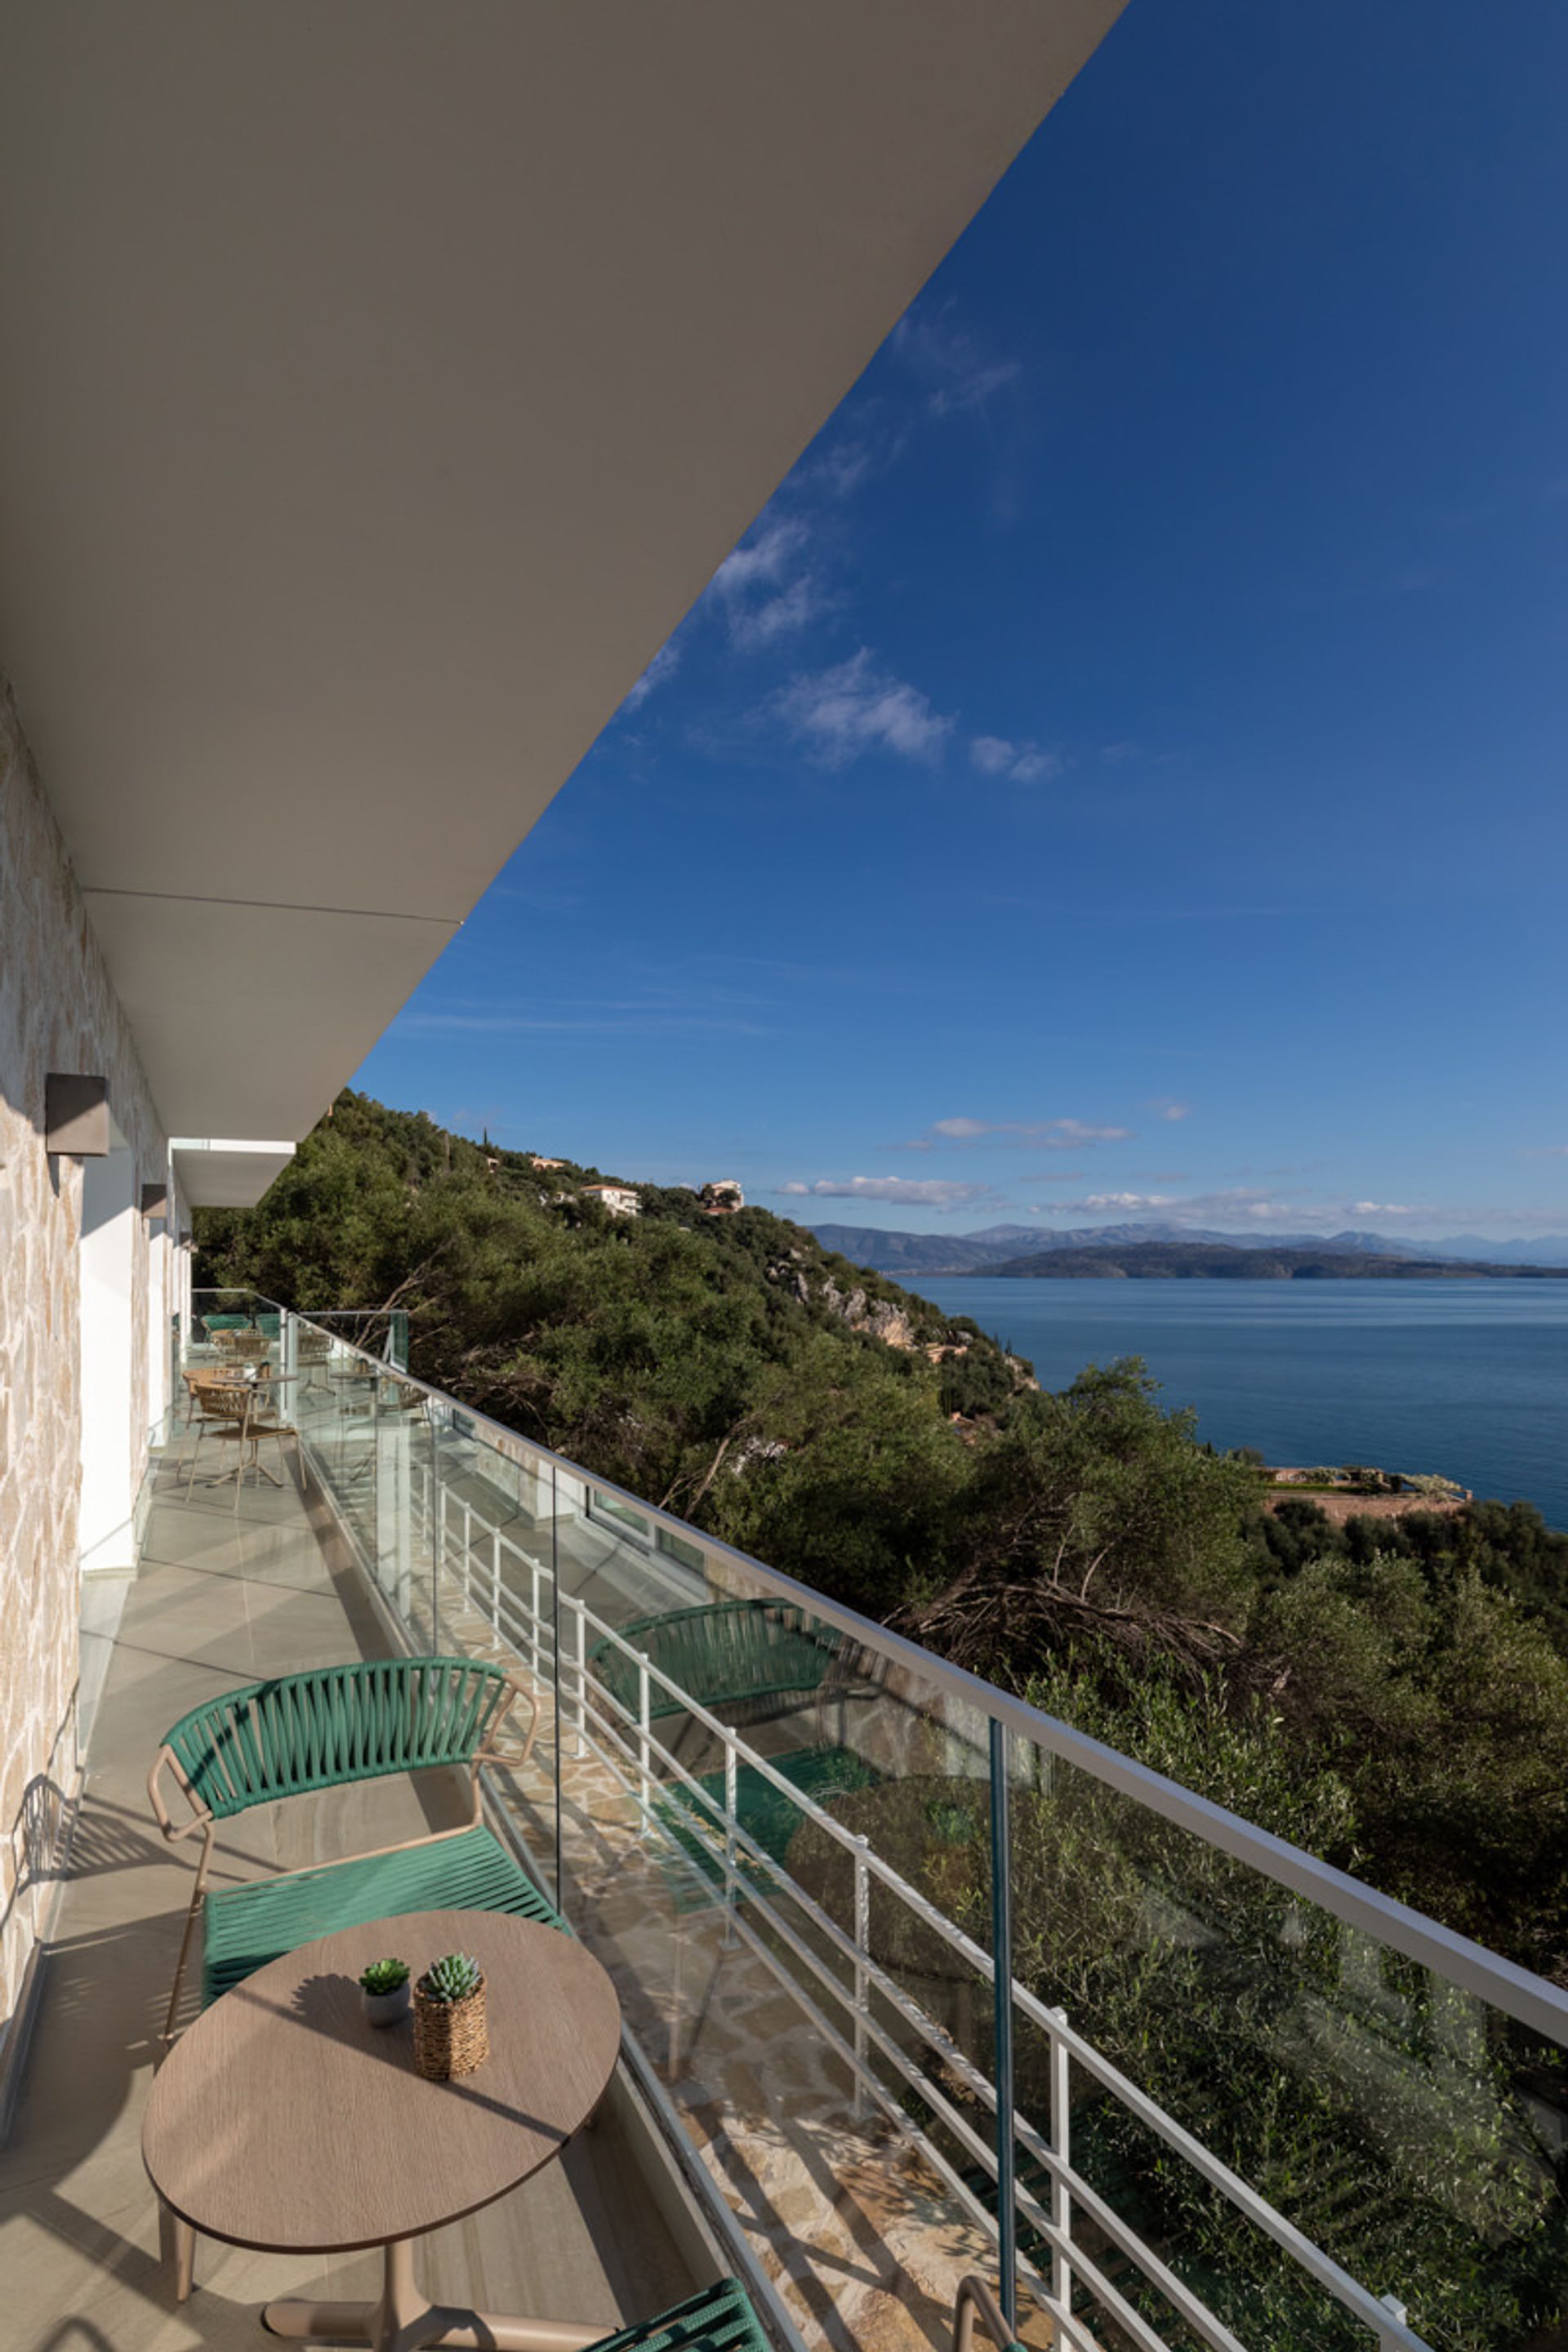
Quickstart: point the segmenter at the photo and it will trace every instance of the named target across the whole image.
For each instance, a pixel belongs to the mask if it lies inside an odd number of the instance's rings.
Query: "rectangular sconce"
[[[76,1074],[49,1073],[46,1078],[46,1146],[48,1153],[79,1158],[109,1156],[111,1147],[108,1085],[106,1077]]]
[[[168,1187],[164,1182],[142,1183],[140,1197],[141,1213],[148,1221],[167,1220],[170,1213],[170,1202]]]

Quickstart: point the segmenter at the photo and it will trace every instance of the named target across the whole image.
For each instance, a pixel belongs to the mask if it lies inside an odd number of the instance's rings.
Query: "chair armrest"
[[[512,1696],[502,1715],[497,1718],[497,1726],[510,1718],[513,1706],[521,1701],[529,1710],[529,1726],[521,1752],[509,1751],[489,1743],[475,1752],[474,1768],[475,1775],[484,1764],[502,1764],[520,1768],[527,1765],[532,1754],[539,1728],[540,1712],[537,1698],[515,1675],[508,1675],[505,1679]]]
[[[169,1843],[180,1842],[203,1830],[210,1830],[213,1821],[212,1811],[197,1800],[184,1778],[171,1748],[166,1745],[160,1748],[148,1777],[147,1787],[151,1806],[161,1830]],[[182,1792],[193,1808],[193,1818],[182,1825],[175,1825],[169,1815],[158,1783],[165,1763],[169,1766]]]
[[[968,2273],[961,2280],[955,2299],[952,2352],[971,2352],[976,2317],[993,2340],[997,2352],[1007,2352],[1016,2340],[1003,2315],[986,2283],[975,2273]]]

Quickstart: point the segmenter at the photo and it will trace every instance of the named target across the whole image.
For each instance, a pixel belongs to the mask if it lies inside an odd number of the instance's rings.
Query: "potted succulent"
[[[421,2074],[433,2080],[449,2080],[477,2069],[489,2055],[484,1974],[479,1963],[470,1956],[456,1951],[431,1963],[414,1987],[416,2064]]]
[[[411,2007],[410,1971],[408,1964],[397,1958],[388,1958],[371,1962],[359,1978],[366,2019],[374,2026],[390,2026],[407,2015]]]

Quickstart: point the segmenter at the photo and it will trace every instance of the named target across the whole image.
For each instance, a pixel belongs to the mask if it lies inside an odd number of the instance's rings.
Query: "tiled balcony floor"
[[[141,1560],[107,1654],[69,1882],[61,1903],[16,2118],[0,2158],[0,2341],[5,2352],[172,2352],[264,2344],[258,2307],[279,2294],[361,2298],[375,2292],[376,2257],[263,2256],[201,2241],[194,2297],[177,2306],[140,2152],[141,2119],[189,1893],[190,1848],[166,1848],[148,1811],[144,1778],[163,1731],[186,1708],[239,1681],[385,1650],[352,1568],[338,1565],[294,1489],[246,1491],[237,1522],[230,1488],[203,1488],[183,1500],[165,1469]],[[659,2222],[616,2122],[608,2116],[537,2178],[492,2208],[420,2242],[421,2279],[437,2297],[610,2326],[668,2307],[693,2283],[679,2251]],[[243,1816],[232,1825],[233,1874],[307,1862],[394,1840],[437,1820],[445,1787],[426,1786],[426,1816],[410,1783],[393,1781]]]

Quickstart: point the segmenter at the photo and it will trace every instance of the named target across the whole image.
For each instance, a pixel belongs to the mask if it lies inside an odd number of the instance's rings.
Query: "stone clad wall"
[[[29,1955],[46,1916],[58,1830],[76,1778],[75,1699],[79,1660],[78,1497],[80,1454],[79,1260],[82,1163],[46,1153],[43,1130],[46,1074],[53,1069],[106,1074],[113,1113],[134,1154],[137,1185],[166,1175],[169,1152],[128,1025],[85,914],[58,829],[38,782],[7,683],[0,677],[0,2039],[15,2013]],[[165,1313],[164,1297],[150,1298],[147,1226],[133,1217],[132,1472],[139,1478],[146,1464],[149,1412],[149,1315]]]

